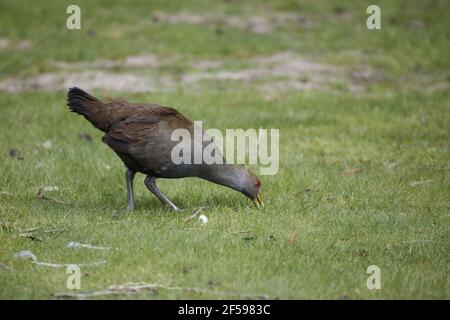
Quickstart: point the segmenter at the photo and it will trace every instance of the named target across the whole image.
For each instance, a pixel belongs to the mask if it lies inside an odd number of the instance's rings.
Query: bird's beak
[[[264,203],[260,195],[258,194],[255,199],[254,202],[258,209],[262,209],[260,208],[264,207]]]

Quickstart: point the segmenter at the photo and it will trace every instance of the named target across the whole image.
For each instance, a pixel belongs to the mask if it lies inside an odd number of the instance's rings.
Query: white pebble
[[[44,142],[42,146],[46,149],[51,149],[52,147],[52,142],[49,140],[48,140]]]
[[[209,221],[208,220],[207,216],[206,216],[202,214],[202,215],[199,216],[199,219],[201,223],[205,224]]]

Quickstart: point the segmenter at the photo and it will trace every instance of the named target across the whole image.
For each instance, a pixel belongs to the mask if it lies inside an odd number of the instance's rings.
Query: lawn
[[[211,299],[220,298],[325,299],[449,299],[450,225],[450,92],[448,88],[450,67],[449,6],[448,1],[378,1],[382,14],[382,30],[366,29],[368,1],[217,1],[151,1],[104,2],[78,1],[82,11],[82,30],[67,30],[65,26],[67,1],[48,1],[33,5],[28,2],[0,0],[0,299],[56,299],[63,293],[90,293],[126,283],[159,284],[154,289],[95,296],[99,298],[136,299]],[[198,179],[158,180],[158,185],[182,211],[167,211],[145,187],[140,173],[135,180],[137,211],[126,212],[125,170],[119,158],[101,141],[102,133],[66,108],[67,87],[77,85],[100,97],[119,96],[133,102],[150,102],[174,107],[193,120],[203,120],[205,128],[271,128],[280,130],[280,169],[275,176],[260,176],[265,207],[258,210],[248,199],[233,191]],[[66,269],[38,266],[30,260],[14,258],[15,252],[30,250],[39,261],[63,264],[86,264],[105,260],[105,264],[81,267],[81,290],[68,290]],[[381,289],[369,290],[366,284],[370,264],[381,267]],[[110,248],[102,250],[68,248],[70,241]],[[207,215],[208,223],[202,224],[194,213]],[[258,174],[258,166],[250,166]]]

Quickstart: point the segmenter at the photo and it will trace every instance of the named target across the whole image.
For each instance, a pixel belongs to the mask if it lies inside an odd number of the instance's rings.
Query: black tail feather
[[[73,112],[83,115],[87,117],[89,114],[89,109],[91,104],[101,103],[101,101],[79,88],[74,87],[69,89],[68,96],[67,104],[70,110]]]

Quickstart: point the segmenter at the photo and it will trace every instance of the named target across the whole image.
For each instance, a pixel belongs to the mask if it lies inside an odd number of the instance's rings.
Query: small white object
[[[206,216],[202,214],[202,215],[199,216],[199,219],[201,223],[205,224],[209,221],[208,220],[207,216]]]
[[[59,191],[59,187],[55,186],[45,186],[47,187],[42,188],[42,190],[48,192]]]
[[[111,166],[107,165],[105,165],[105,167],[107,170],[111,170]]]
[[[46,149],[51,149],[52,147],[52,142],[49,140],[48,140],[44,142],[42,146]]]

